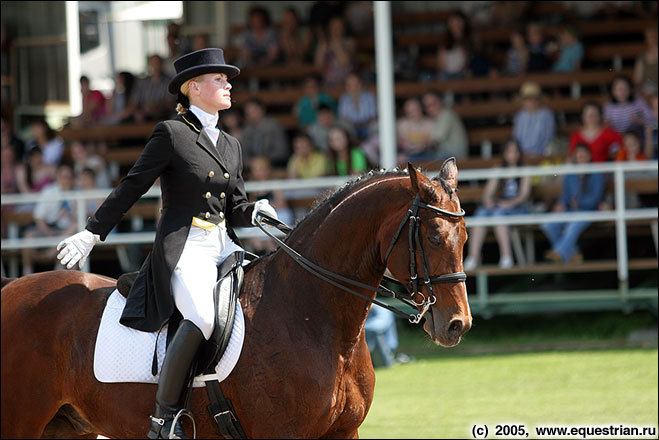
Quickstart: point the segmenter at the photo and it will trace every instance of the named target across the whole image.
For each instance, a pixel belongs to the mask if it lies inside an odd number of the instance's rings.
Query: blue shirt
[[[555,137],[555,124],[553,112],[550,109],[543,107],[534,112],[521,110],[515,114],[513,125],[513,134],[524,154],[535,156],[543,156],[546,145]]]
[[[579,42],[576,42],[569,46],[565,47],[561,50],[559,58],[553,66],[553,72],[575,72],[575,64],[578,68],[584,55],[583,45]]]
[[[570,201],[577,199],[577,205],[579,210],[597,210],[599,204],[603,197],[605,186],[604,175],[597,173],[578,175],[567,175],[564,177],[562,194],[560,200],[566,207],[568,211],[572,210]]]
[[[339,117],[348,121],[356,125],[360,125],[368,122],[375,118],[377,114],[377,109],[375,97],[370,91],[362,91],[358,101],[354,101],[352,94],[344,94],[340,97],[339,104]]]

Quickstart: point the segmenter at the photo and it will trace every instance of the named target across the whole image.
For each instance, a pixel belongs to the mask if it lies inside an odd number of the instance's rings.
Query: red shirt
[[[569,154],[572,154],[577,144],[585,144],[590,148],[592,155],[592,162],[603,162],[611,160],[611,147],[617,144],[620,148],[623,143],[622,136],[617,132],[609,127],[605,127],[596,138],[591,141],[587,141],[582,135],[580,130],[573,133],[570,138],[569,147]]]

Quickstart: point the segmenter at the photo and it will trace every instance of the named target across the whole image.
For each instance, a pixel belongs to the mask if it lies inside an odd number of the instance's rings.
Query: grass
[[[458,347],[447,349],[435,346],[420,329],[398,321],[400,345],[399,350],[417,357],[415,363],[397,365],[389,369],[377,368],[375,395],[368,415],[360,430],[360,438],[472,438],[471,428],[475,424],[487,424],[490,430],[489,438],[496,438],[493,431],[496,424],[524,424],[529,432],[529,438],[537,438],[533,428],[544,425],[612,425],[658,426],[658,355],[656,339],[629,345],[626,338],[631,332],[657,328],[657,317],[649,312],[637,312],[627,315],[614,312],[521,316],[500,316],[487,321],[475,316],[473,328]],[[596,350],[583,348],[594,345],[601,348]]]
[[[544,424],[557,425],[614,425],[657,426],[658,403],[657,398],[657,348],[645,349],[635,349],[511,354],[429,359],[422,359],[414,363],[398,365],[389,369],[377,369],[375,395],[370,411],[360,430],[360,438],[472,438],[471,427],[475,424],[488,424],[491,433],[496,424],[524,424],[530,432],[530,438],[535,438],[533,428]]]

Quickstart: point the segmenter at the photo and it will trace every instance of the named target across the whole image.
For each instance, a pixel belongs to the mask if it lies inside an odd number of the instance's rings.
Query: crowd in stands
[[[304,78],[297,101],[288,111],[295,120],[295,128],[286,127],[257,96],[238,103],[220,115],[221,127],[241,141],[248,180],[358,175],[379,165],[376,97],[372,91],[374,73],[372,64],[364,63],[357,42],[373,32],[372,2],[316,1],[305,19],[294,5],[284,10],[279,23],[273,23],[267,5],[251,7],[239,38],[238,58],[230,61],[251,72],[276,65],[314,64],[318,73]],[[546,93],[537,82],[525,81],[517,94],[518,110],[513,116],[509,139],[498,152],[504,167],[519,166],[525,158],[545,158],[559,152],[561,162],[595,162],[657,159],[657,31],[655,25],[645,30],[646,49],[635,62],[633,77],[618,76],[610,85],[609,98],[603,106],[594,101],[583,105],[580,127],[570,135],[563,150],[552,148],[558,137],[557,116],[545,102]],[[646,18],[656,13],[656,2],[640,2],[642,10],[613,9],[609,1],[598,10],[573,7],[567,16],[557,18],[561,28],[557,35],[547,36],[543,20],[526,18],[531,2],[511,2],[497,1],[480,10],[453,11],[444,22],[445,36],[435,50],[436,66],[429,78],[420,67],[417,80],[450,81],[473,77],[492,78],[550,72],[576,72],[582,68],[587,47],[574,24],[600,17],[615,17],[617,12]],[[66,145],[43,119],[32,123],[29,139],[19,140],[12,132],[11,124],[2,118],[2,193],[44,192],[72,188],[109,188],[114,183],[102,157],[106,147],[102,144],[75,142]],[[182,37],[181,26],[172,22],[167,31],[168,56],[149,55],[147,76],[118,71],[110,97],[92,88],[88,76],[79,79],[83,100],[82,114],[70,120],[70,127],[152,122],[175,116],[174,98],[166,89],[173,71],[173,60],[188,52],[209,46],[209,34]],[[468,135],[469,127],[452,107],[454,100],[430,88],[420,95],[398,100],[396,126],[399,164],[440,162],[447,157],[470,158]],[[474,215],[501,215],[525,212],[530,199],[529,178],[487,181],[482,203]],[[593,175],[564,178],[565,191],[553,210],[597,209],[605,198]],[[570,262],[578,252],[573,247],[582,226],[571,224],[564,230],[557,225],[544,229],[553,247],[547,258]],[[498,53],[490,53],[474,30],[489,23],[510,28],[509,46]],[[473,270],[479,263],[485,229],[474,229],[465,266]],[[498,226],[495,231],[500,247],[500,266],[507,267],[514,265],[507,228]],[[280,214],[288,208],[283,193],[274,191],[257,196],[269,198]],[[49,209],[49,217],[41,219],[49,226],[65,223]],[[267,243],[254,241],[253,249],[262,253],[272,249]],[[32,237],[51,233],[44,227],[28,228]],[[238,76],[233,92],[248,89]],[[292,210],[287,218],[293,223],[298,217]],[[35,222],[41,218],[33,205]],[[338,100],[329,92],[339,90]],[[580,200],[592,196],[587,204]]]

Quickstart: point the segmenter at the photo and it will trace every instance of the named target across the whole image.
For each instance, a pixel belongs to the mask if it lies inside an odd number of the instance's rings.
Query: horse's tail
[[[8,278],[2,277],[1,280],[1,288],[3,288],[8,284],[17,279],[18,278]]]

